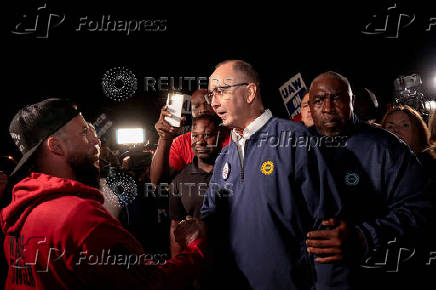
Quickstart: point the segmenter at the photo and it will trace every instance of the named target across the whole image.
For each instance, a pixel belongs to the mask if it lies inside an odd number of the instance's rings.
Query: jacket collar
[[[252,135],[253,135],[257,132],[272,118],[272,114],[270,110],[266,109],[264,112],[253,121],[243,130],[243,134],[242,136],[238,134],[233,128],[232,132],[232,140],[235,142],[239,141],[242,137],[246,140],[250,139]]]

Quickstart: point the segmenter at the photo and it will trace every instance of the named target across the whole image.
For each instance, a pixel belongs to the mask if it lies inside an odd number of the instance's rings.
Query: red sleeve
[[[189,245],[181,254],[168,261],[159,253],[145,253],[140,245],[132,235],[128,233],[125,229],[102,208],[94,206],[83,207],[77,214],[78,224],[82,220],[91,221],[91,225],[96,220],[100,221],[97,225],[91,228],[83,239],[70,263],[72,270],[85,286],[100,289],[172,289],[176,286],[187,285],[192,282],[203,265],[204,259],[203,251],[199,248],[201,241],[197,240]],[[153,238],[153,233],[150,233],[150,238]]]
[[[192,151],[191,138],[191,132],[189,132],[179,136],[174,139],[170,149],[169,160],[169,165],[174,168],[178,171],[180,171],[188,164],[193,160],[194,155]]]
[[[299,113],[295,115],[292,119],[292,121],[297,122],[302,122],[301,113]]]
[[[228,143],[229,145],[232,139],[231,138],[231,130],[226,128],[223,131],[225,135],[225,137],[222,143],[222,147],[224,147],[228,145]]]

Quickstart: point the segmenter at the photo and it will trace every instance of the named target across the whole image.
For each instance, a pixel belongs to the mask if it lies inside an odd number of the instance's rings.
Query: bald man
[[[232,142],[222,150],[215,163],[213,174],[201,210],[205,221],[209,224],[210,241],[215,243],[218,250],[217,258],[223,259],[229,254],[227,263],[222,262],[219,271],[227,270],[234,264],[236,270],[221,275],[219,280],[208,283],[219,289],[312,289],[316,281],[312,275],[312,262],[305,244],[307,232],[317,228],[327,213],[323,212],[326,204],[334,204],[337,197],[334,184],[328,173],[328,168],[322,166],[322,157],[318,149],[286,143],[279,145],[277,140],[298,141],[309,141],[308,131],[300,124],[273,117],[271,111],[264,107],[259,86],[259,76],[251,65],[241,60],[229,60],[218,64],[209,79],[209,101],[225,126],[232,128]],[[222,285],[231,280],[230,284]]]
[[[384,130],[359,121],[354,114],[353,103],[354,98],[349,81],[343,75],[330,71],[321,74],[314,79],[310,87],[310,110],[315,125],[309,129],[314,135],[326,141],[320,146],[328,166],[331,170],[341,197],[341,205],[335,214],[322,222],[324,229],[308,232],[308,253],[315,255],[315,268],[318,275],[318,287],[328,284],[337,286],[328,289],[374,289],[380,286],[380,280],[371,275],[365,279],[359,264],[363,260],[367,261],[371,254],[387,246],[389,242],[399,238],[405,239],[412,237],[421,230],[429,210],[430,204],[424,194],[430,190],[419,163],[409,148],[395,136]]]

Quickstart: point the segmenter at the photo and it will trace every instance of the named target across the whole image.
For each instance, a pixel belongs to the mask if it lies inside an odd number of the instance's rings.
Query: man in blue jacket
[[[308,252],[306,241],[307,233],[329,225],[325,221],[335,217],[340,217],[344,207],[343,201],[319,147],[319,142],[325,142],[323,136],[312,136],[302,125],[272,117],[271,112],[263,108],[259,87],[259,79],[251,65],[239,60],[221,62],[209,79],[210,101],[214,110],[221,117],[224,126],[233,128],[232,135],[233,142],[223,149],[215,164],[214,171],[204,202],[202,210],[205,219],[210,225],[210,240],[220,237],[219,245],[228,247],[236,266],[250,287],[254,289],[327,289],[331,286],[322,274],[330,274],[329,269],[324,270],[315,267],[314,257]],[[347,230],[346,240],[358,245],[365,245],[364,236],[358,226],[350,225]],[[327,147],[340,147],[345,145],[343,136],[329,140]],[[417,213],[405,207],[406,214],[404,218],[419,219]],[[419,208],[414,202],[416,196],[406,195],[406,200]],[[419,196],[419,189],[415,195]]]
[[[307,231],[318,229],[322,220],[335,214],[340,201],[331,176],[323,164],[323,160],[317,147],[310,147],[308,131],[302,125],[273,117],[270,111],[264,109],[260,93],[258,75],[248,63],[238,60],[220,63],[210,78],[209,87],[209,101],[225,126],[233,128],[232,136],[233,142],[223,149],[214,166],[214,170],[202,209],[205,220],[209,222],[209,241],[217,243],[219,254],[215,255],[220,258],[229,251],[238,271],[230,271],[234,278],[238,272],[242,278],[231,285],[242,289],[242,285],[257,289],[308,289],[314,285],[313,268],[305,243]],[[222,262],[223,268],[231,268],[230,264]],[[331,204],[336,206],[328,207],[323,204]]]
[[[317,285],[319,289],[372,289],[384,282],[379,279],[363,279],[364,275],[377,273],[373,270],[366,273],[359,267],[360,258],[367,258],[375,251],[384,247],[396,238],[410,239],[416,236],[425,221],[425,214],[429,206],[423,195],[429,188],[423,176],[421,166],[407,145],[385,130],[358,121],[353,112],[353,94],[348,80],[340,74],[333,72],[326,72],[314,79],[310,88],[310,108],[315,126],[310,128],[314,136],[324,137],[325,142],[319,146],[327,164],[335,179],[336,187],[340,194],[342,207],[336,217],[322,222],[326,229],[308,232],[308,252],[315,255],[315,268],[318,275]],[[345,144],[339,147],[327,146],[329,139],[342,138]],[[357,229],[358,237],[352,237],[349,233],[349,229]],[[391,273],[385,273],[377,278],[384,278]],[[353,244],[352,238],[357,238]]]

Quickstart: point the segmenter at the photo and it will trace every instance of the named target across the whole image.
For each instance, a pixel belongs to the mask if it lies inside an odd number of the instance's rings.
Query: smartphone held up
[[[176,127],[181,127],[181,119],[182,115],[184,112],[189,110],[190,104],[190,100],[191,96],[187,94],[177,93],[169,93],[168,96],[166,104],[168,108],[168,112],[171,113],[171,117],[166,117],[164,118],[171,126]]]

